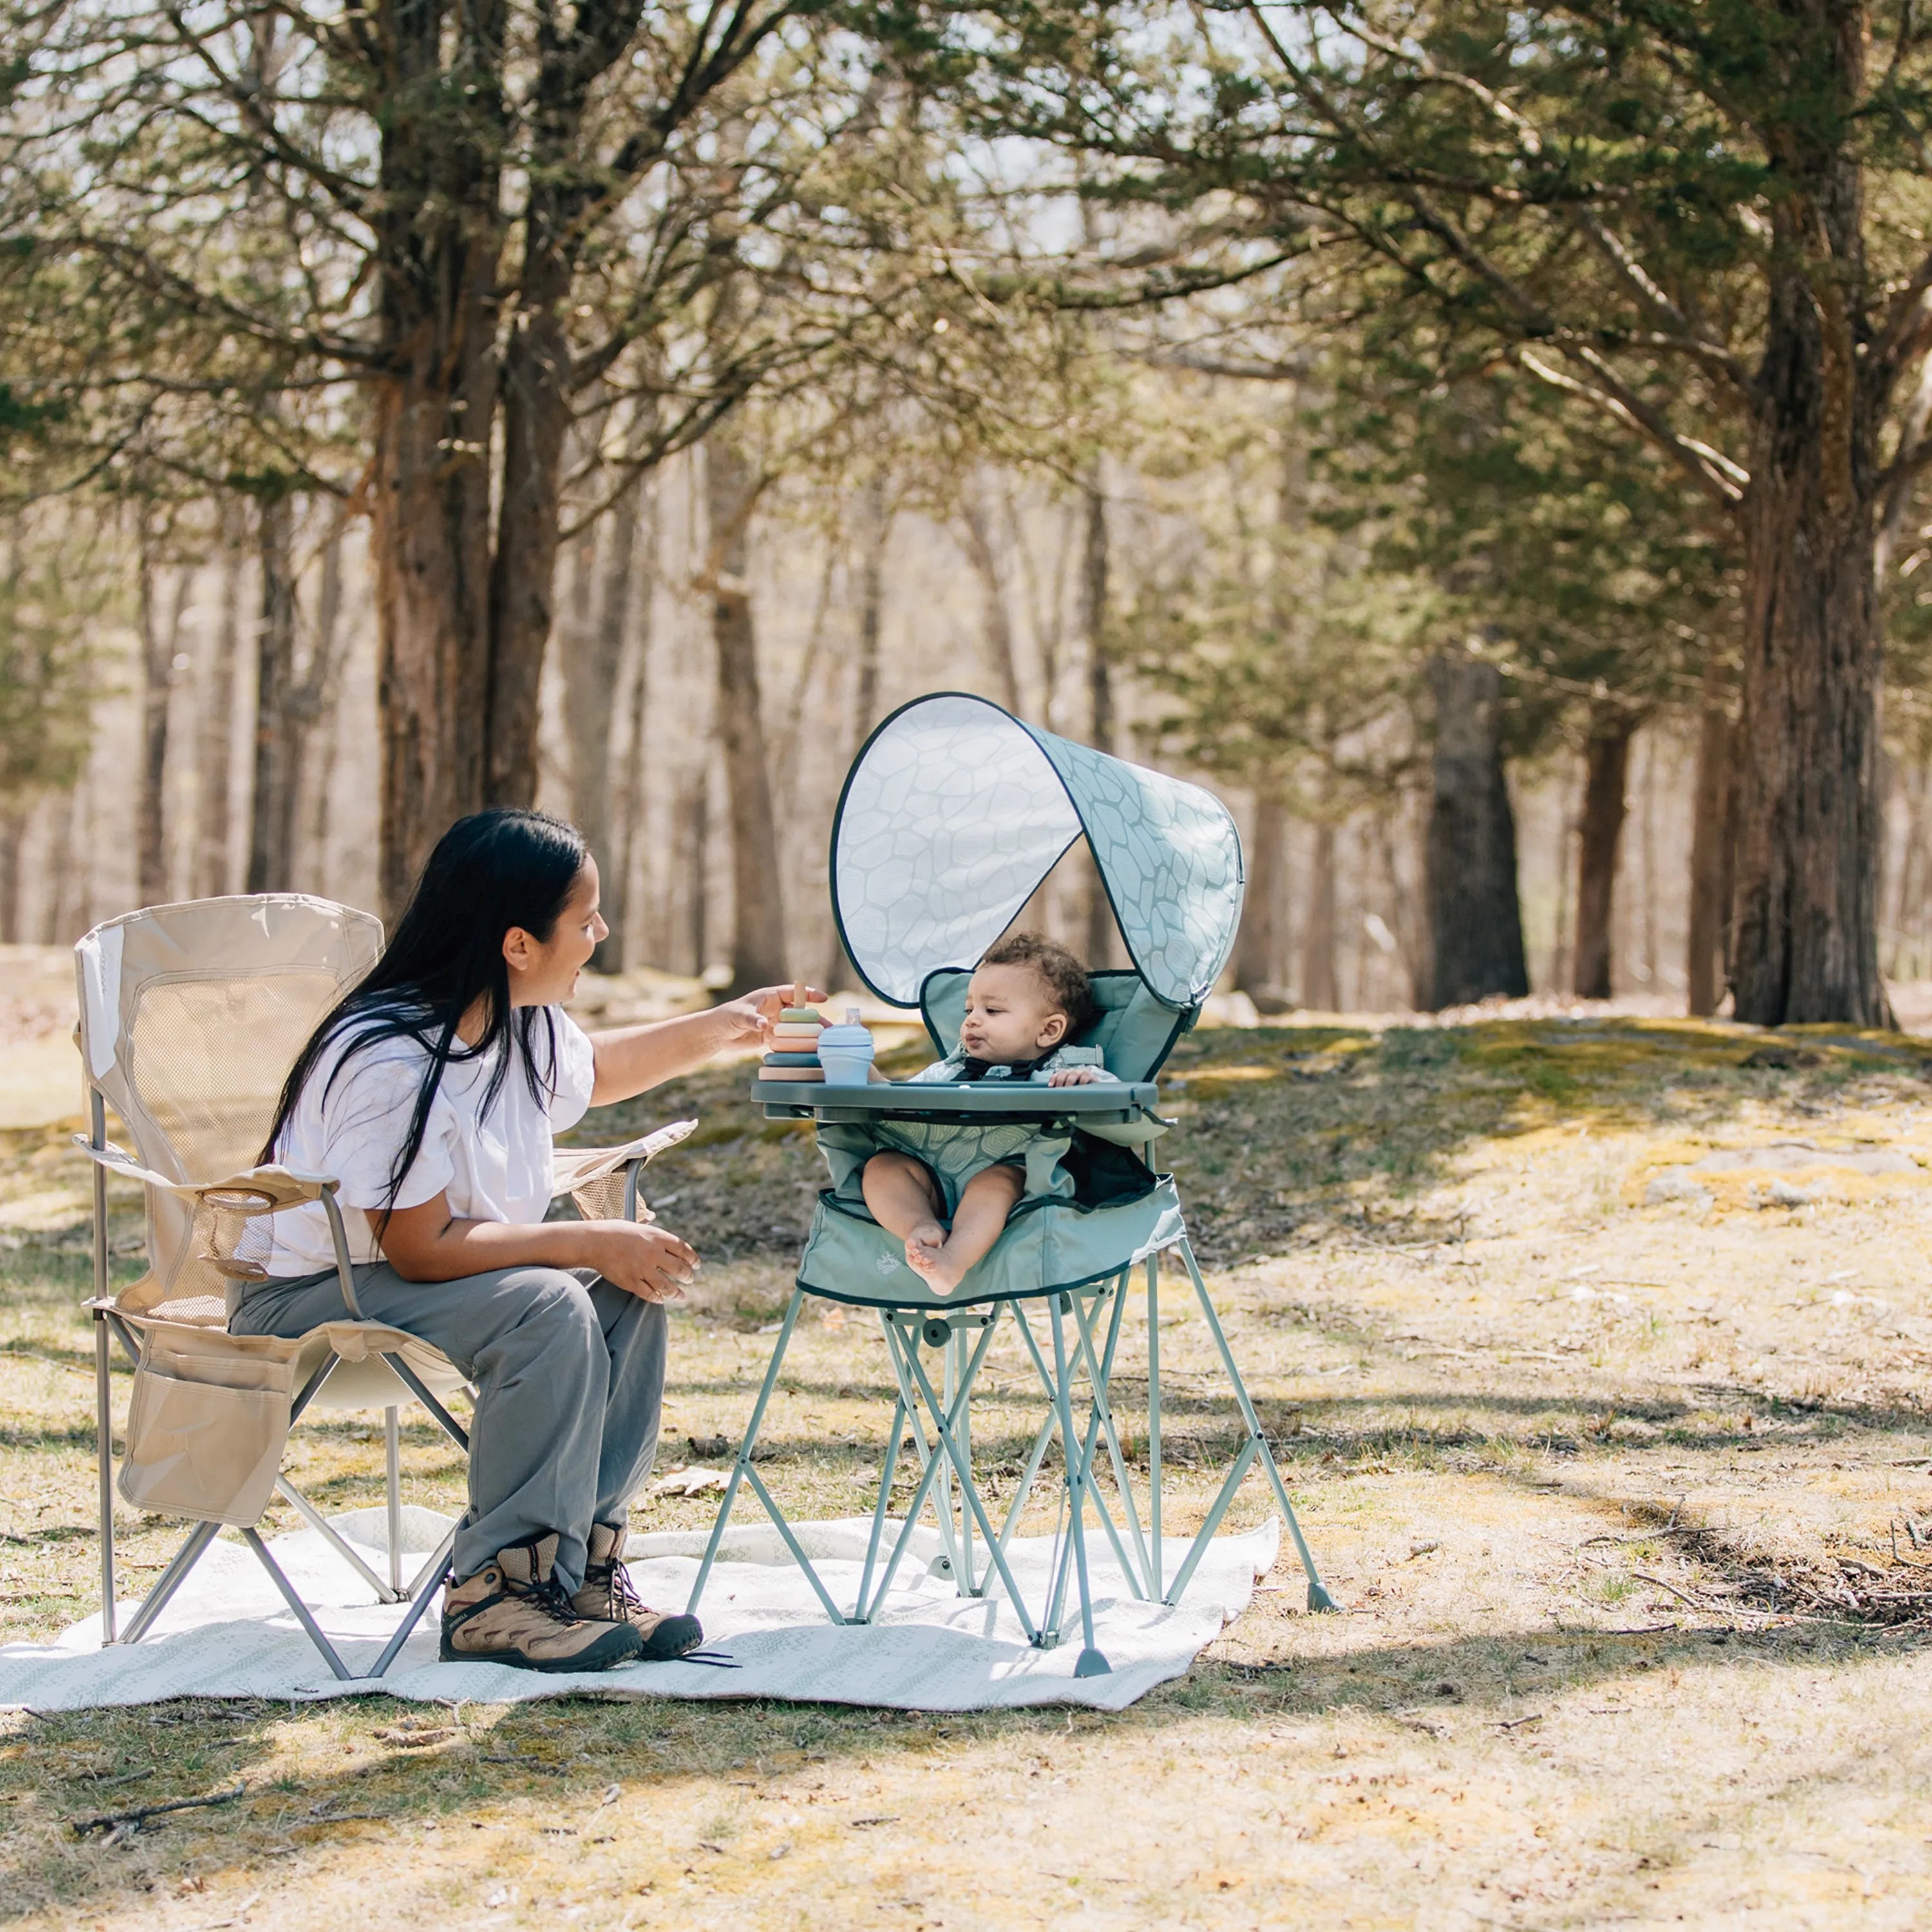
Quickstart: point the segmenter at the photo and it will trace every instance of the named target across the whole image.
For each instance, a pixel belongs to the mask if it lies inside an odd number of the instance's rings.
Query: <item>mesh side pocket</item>
[[[615,1173],[587,1181],[571,1190],[571,1198],[582,1216],[588,1221],[625,1219],[624,1207],[627,1178],[626,1170],[620,1168]],[[651,1219],[640,1192],[635,1218],[640,1221]]]
[[[286,1388],[232,1388],[169,1374],[144,1364],[136,1372],[118,1490],[129,1504],[144,1510],[245,1528],[257,1522],[272,1492],[290,1424],[291,1396]]]

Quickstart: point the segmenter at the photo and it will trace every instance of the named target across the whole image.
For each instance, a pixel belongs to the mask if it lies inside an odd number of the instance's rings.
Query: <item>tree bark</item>
[[[454,820],[483,802],[484,734],[490,675],[490,425],[498,394],[495,326],[505,226],[500,206],[500,154],[506,118],[496,80],[508,17],[506,0],[481,0],[454,26],[441,8],[386,0],[382,14],[394,80],[386,111],[374,219],[381,270],[377,307],[386,373],[377,385],[369,499],[378,630],[380,773],[380,890],[386,916],[399,915],[435,842]],[[446,63],[476,77],[454,106]],[[461,139],[449,123],[459,113],[470,125]]]
[[[1877,935],[1882,824],[1876,778],[1881,652],[1875,557],[1880,524],[1878,442],[1894,369],[1857,340],[1864,263],[1862,188],[1857,150],[1847,141],[1821,153],[1799,150],[1787,160],[1792,190],[1774,206],[1764,353],[1755,386],[1759,401],[1743,513],[1745,595],[1731,980],[1738,1019],[1761,1024],[1829,1021],[1880,1028],[1894,1024],[1879,967]],[[1847,7],[1826,22],[1840,99],[1855,98],[1863,80],[1863,10]]]
[[[854,759],[878,719],[883,606],[883,562],[891,515],[886,503],[883,478],[874,476],[865,490],[859,589],[859,621],[856,646],[851,741]]]
[[[197,675],[200,688],[194,751],[197,787],[192,890],[200,897],[217,896],[233,890],[232,794],[236,672],[239,644],[243,557],[237,510],[231,502],[221,518],[221,553],[217,616],[210,656]]]
[[[1687,943],[1688,1011],[1694,1017],[1714,1015],[1726,985],[1730,904],[1730,808],[1735,736],[1726,691],[1714,650],[1707,659],[1704,675],[1694,773],[1688,931]]]
[[[592,959],[598,970],[615,973],[625,970],[631,883],[644,801],[644,735],[648,699],[656,510],[655,484],[641,478],[612,507],[610,537],[601,586],[598,622],[612,670],[611,713],[625,720],[623,760],[610,796],[610,858],[604,883],[604,908],[610,934]],[[640,554],[645,560],[641,587],[638,564]]]
[[[691,974],[700,976],[710,964],[709,892],[710,874],[710,772],[708,757],[698,766],[678,817],[682,820],[674,842],[676,848],[687,854],[685,869],[688,896],[686,911]]]
[[[138,563],[138,615],[143,673],[136,862],[136,892],[142,906],[164,903],[169,898],[165,820],[165,788],[170,704],[174,677],[173,664],[184,600],[187,573],[180,572],[170,616],[164,617],[158,606],[158,563],[145,518],[140,532]]]
[[[733,898],[732,988],[739,992],[781,981],[785,975],[782,876],[763,730],[760,674],[748,577],[748,528],[757,483],[740,448],[728,435],[715,433],[706,443],[706,479],[718,718],[724,754],[730,823]]]
[[[1432,763],[1433,793],[1427,842],[1426,883],[1432,965],[1429,1009],[1473,1002],[1490,996],[1521,997],[1528,992],[1517,891],[1515,826],[1503,765],[1501,734],[1501,677],[1494,667],[1475,659],[1441,656],[1430,660],[1426,670],[1436,710],[1436,734]]]
[[[1605,1000],[1612,997],[1615,884],[1622,830],[1626,814],[1630,746],[1636,728],[1634,718],[1618,711],[1600,717],[1586,743],[1585,789],[1580,825],[1574,992],[1579,998]]]
[[[618,664],[609,653],[608,637],[596,607],[600,536],[604,534],[604,520],[601,519],[578,533],[568,550],[568,584],[563,622],[559,631],[571,815],[605,878],[612,869],[610,844],[609,769]]]
[[[1265,785],[1256,787],[1253,800],[1252,836],[1246,856],[1246,894],[1234,958],[1235,986],[1258,1000],[1279,1000],[1282,995],[1286,950],[1285,910],[1287,889],[1287,813],[1278,794]]]
[[[1321,1011],[1335,1011],[1340,1005],[1336,964],[1336,827],[1331,819],[1318,820],[1312,828],[1300,1000],[1304,1007]]]
[[[339,730],[340,682],[352,637],[344,624],[343,524],[338,520],[324,544],[314,641],[301,698],[296,768],[292,782],[299,810],[307,804],[304,866],[312,890],[324,892],[328,847],[329,796]]]
[[[262,503],[259,522],[260,603],[257,639],[257,674],[249,849],[245,890],[252,894],[292,888],[299,777],[300,695],[296,678],[296,588],[293,554],[295,506],[292,496]]]
[[[15,802],[0,809],[0,944],[16,944],[22,938],[22,887],[24,845],[33,807],[28,802]]]
[[[540,188],[533,184],[522,299],[504,356],[501,496],[490,568],[485,794],[488,803],[529,808],[537,788],[539,698],[544,656],[552,628],[554,583],[559,543],[562,460],[572,415],[568,389],[572,360],[566,325],[573,273],[556,226],[565,218]]]
[[[82,800],[79,785],[56,796],[51,820],[48,863],[50,875],[42,904],[40,934],[41,943],[50,946],[67,943],[86,929],[86,924],[74,928],[74,822]]]

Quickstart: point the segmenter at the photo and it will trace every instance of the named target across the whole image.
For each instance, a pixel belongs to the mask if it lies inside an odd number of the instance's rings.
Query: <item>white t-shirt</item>
[[[532,1226],[543,1221],[553,1196],[553,1133],[574,1126],[589,1107],[595,1076],[592,1048],[586,1034],[559,1008],[548,1009],[556,1045],[553,1098],[547,1108],[532,1096],[518,1030],[512,1034],[511,1061],[488,1113],[480,1112],[494,1062],[481,1058],[446,1065],[427,1120],[422,1144],[392,1204],[405,1210],[446,1194],[454,1217]],[[337,1178],[352,1262],[364,1263],[382,1258],[363,1211],[386,1205],[390,1174],[405,1142],[428,1054],[415,1040],[403,1036],[360,1049],[329,1085],[344,1054],[334,1041],[318,1060],[276,1144],[276,1160],[296,1171]],[[246,1243],[247,1258],[260,1261],[272,1277],[296,1277],[334,1268],[336,1257],[326,1210],[319,1202],[257,1220],[252,1226],[272,1235],[266,1254]],[[544,1030],[542,1010],[532,1016],[536,1057],[542,1075]]]

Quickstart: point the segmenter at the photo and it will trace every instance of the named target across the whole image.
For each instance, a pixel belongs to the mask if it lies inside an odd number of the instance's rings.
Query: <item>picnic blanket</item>
[[[185,1696],[311,1699],[374,1692],[416,1701],[507,1702],[587,1692],[608,1698],[766,1698],[945,1712],[1060,1703],[1119,1710],[1177,1676],[1244,1609],[1275,1559],[1280,1526],[1272,1517],[1259,1528],[1215,1538],[1177,1608],[1136,1600],[1100,1535],[1088,1535],[1097,1644],[1113,1666],[1110,1676],[1075,1678],[1081,1636],[1076,1614],[1058,1648],[1034,1648],[995,1582],[986,1598],[960,1598],[950,1579],[927,1573],[942,1549],[936,1529],[919,1527],[877,1621],[866,1626],[833,1626],[773,1529],[759,1523],[729,1529],[701,1607],[708,1654],[728,1656],[732,1664],[637,1664],[604,1672],[548,1676],[484,1664],[440,1664],[434,1604],[383,1679],[337,1682],[245,1546],[218,1540],[142,1642],[102,1648],[96,1615],[46,1642],[0,1645],[0,1706],[50,1710],[143,1703]],[[272,1550],[352,1671],[370,1669],[398,1620],[312,1529],[275,1538]],[[631,1574],[646,1602],[682,1609],[707,1538],[701,1531],[633,1534]],[[794,1526],[835,1600],[855,1600],[869,1518]],[[1007,1554],[1028,1604],[1042,1603],[1056,1550],[1052,1538],[1014,1539]],[[374,1508],[335,1516],[333,1525],[380,1572],[387,1564],[386,1512]],[[434,1550],[450,1524],[441,1514],[411,1506],[402,1512],[406,1574]]]

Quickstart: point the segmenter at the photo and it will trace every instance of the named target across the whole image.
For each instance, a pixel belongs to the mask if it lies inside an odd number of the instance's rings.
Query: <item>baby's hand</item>
[[[1100,1070],[1089,1065],[1054,1070],[1048,1076],[1047,1084],[1051,1087],[1065,1087],[1097,1083],[1102,1077]]]

